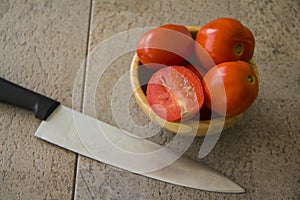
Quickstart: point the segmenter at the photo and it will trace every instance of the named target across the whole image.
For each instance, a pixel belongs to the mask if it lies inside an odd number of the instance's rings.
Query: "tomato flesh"
[[[190,70],[184,67],[180,66],[169,66],[171,67],[166,67],[159,70],[153,74],[149,81],[146,94],[148,102],[153,111],[160,117],[169,121],[175,121],[186,120],[192,118],[199,110],[203,106],[204,96],[202,85],[200,79]]]

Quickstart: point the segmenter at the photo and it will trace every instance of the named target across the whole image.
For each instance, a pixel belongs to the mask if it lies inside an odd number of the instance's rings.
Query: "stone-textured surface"
[[[245,188],[247,193],[241,194],[227,194],[215,193],[191,189],[173,185],[150,179],[111,167],[80,156],[76,182],[76,199],[296,199],[300,198],[299,183],[300,166],[299,153],[299,109],[299,40],[299,1],[200,1],[196,2],[188,1],[132,1],[119,0],[113,1],[95,0],[93,6],[90,47],[89,51],[102,45],[103,41],[110,40],[115,34],[136,28],[156,26],[167,23],[176,23],[188,25],[202,25],[209,21],[218,17],[233,17],[239,19],[253,31],[256,39],[256,49],[254,58],[258,66],[261,77],[260,93],[258,98],[243,120],[224,132],[213,150],[203,161]],[[132,52],[114,61],[100,78],[96,77],[98,82],[95,107],[87,104],[84,110],[88,113],[93,113],[96,109],[98,118],[112,124],[116,123],[111,110],[112,93],[115,85],[122,75],[128,71]],[[195,159],[204,138],[197,138],[185,155]],[[130,103],[132,115],[137,123],[148,123],[134,102]],[[172,140],[172,134],[163,131],[158,138],[166,142]]]
[[[90,51],[107,41],[117,43],[111,36],[131,29],[156,26],[167,23],[175,23],[200,26],[217,17],[233,17],[239,19],[253,31],[256,39],[256,46],[254,58],[258,66],[261,78],[259,96],[243,120],[231,128],[223,132],[212,152],[202,161],[231,179],[246,189],[245,194],[224,194],[191,189],[158,181],[124,171],[89,159],[72,153],[37,139],[33,134],[40,121],[27,111],[0,104],[0,156],[0,199],[72,199],[74,194],[75,199],[233,199],[300,199],[300,121],[299,117],[300,53],[299,45],[300,37],[300,29],[298,23],[300,19],[300,3],[296,0],[254,1],[205,0],[196,2],[176,0],[156,1],[121,0],[65,1],[24,1],[0,0],[0,76],[59,100],[65,105],[72,106],[72,94],[73,84],[76,79],[76,108],[80,109],[83,79],[76,75],[84,72],[82,66],[86,51]],[[118,102],[113,95],[115,85],[128,70],[133,52],[129,52],[117,59],[106,69],[101,77],[95,77],[88,83],[97,84],[95,106],[88,103],[93,94],[85,93],[85,112],[111,124],[117,124],[111,109],[111,101]],[[147,124],[148,120],[141,112],[132,98],[129,105],[132,118],[138,124]],[[197,160],[197,154],[204,138],[197,138],[186,153],[187,156]],[[152,138],[164,144],[172,140],[172,134],[162,130],[158,135]],[[105,55],[110,57],[114,52],[114,48],[108,48]],[[125,88],[129,88],[128,78],[125,77]],[[87,50],[87,36],[90,32],[89,46]],[[95,72],[88,66],[87,74]],[[125,120],[120,124],[125,126],[129,123]],[[89,14],[93,16],[89,27]],[[125,37],[125,43],[129,41],[130,37]],[[90,3],[92,3],[92,11],[90,14]],[[118,49],[128,47],[119,45]],[[87,84],[85,90],[92,86]]]
[[[36,1],[0,0],[0,76],[23,86],[50,96],[69,106],[72,106],[72,93],[73,83],[78,69],[85,56],[89,17],[89,2],[75,1]],[[34,137],[34,133],[40,122],[31,112],[1,104],[0,111],[0,199],[72,199],[77,155],[40,140]]]

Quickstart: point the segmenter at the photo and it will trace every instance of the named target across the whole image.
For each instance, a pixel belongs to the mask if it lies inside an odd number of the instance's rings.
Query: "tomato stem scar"
[[[255,81],[254,77],[250,74],[248,74],[247,78],[249,83],[252,84],[256,83],[255,82]]]
[[[237,55],[241,55],[243,52],[243,45],[240,43],[238,44],[234,47],[234,50]]]

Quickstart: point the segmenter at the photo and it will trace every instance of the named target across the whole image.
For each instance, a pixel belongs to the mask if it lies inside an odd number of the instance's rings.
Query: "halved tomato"
[[[190,70],[182,66],[170,66],[161,69],[154,73],[149,81],[147,88],[146,94],[148,102],[154,112],[160,117],[169,121],[180,121],[189,119],[193,117],[199,110],[202,106],[204,101],[204,96],[202,84],[199,78]]]

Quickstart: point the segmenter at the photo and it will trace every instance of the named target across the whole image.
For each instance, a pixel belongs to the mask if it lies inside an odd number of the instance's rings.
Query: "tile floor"
[[[259,96],[243,120],[231,128],[223,132],[217,144],[209,155],[202,161],[222,173],[246,189],[245,194],[226,194],[209,192],[182,187],[158,181],[124,171],[73,153],[41,140],[33,135],[40,122],[30,112],[0,103],[0,199],[150,199],[300,199],[300,120],[299,116],[300,108],[300,51],[299,47],[300,37],[300,3],[296,0],[255,1],[221,0],[183,1],[177,0],[155,1],[121,0],[93,0],[89,1],[71,0],[36,1],[32,0],[0,0],[0,76],[28,88],[57,99],[66,105],[85,112],[111,124],[115,123],[110,105],[115,83],[128,71],[132,52],[127,52],[109,66],[104,72],[96,88],[95,107],[89,102],[88,84],[84,86],[84,75],[93,74],[93,70],[85,61],[86,55],[124,31],[170,23],[200,26],[213,19],[220,17],[234,17],[246,24],[254,33],[256,40],[254,59],[258,66],[261,80]],[[198,149],[204,138],[196,138],[186,155],[197,160]],[[133,115],[141,123],[148,122],[136,105],[132,100]],[[173,135],[163,130],[162,137],[168,141]],[[108,49],[112,54],[114,49]]]

